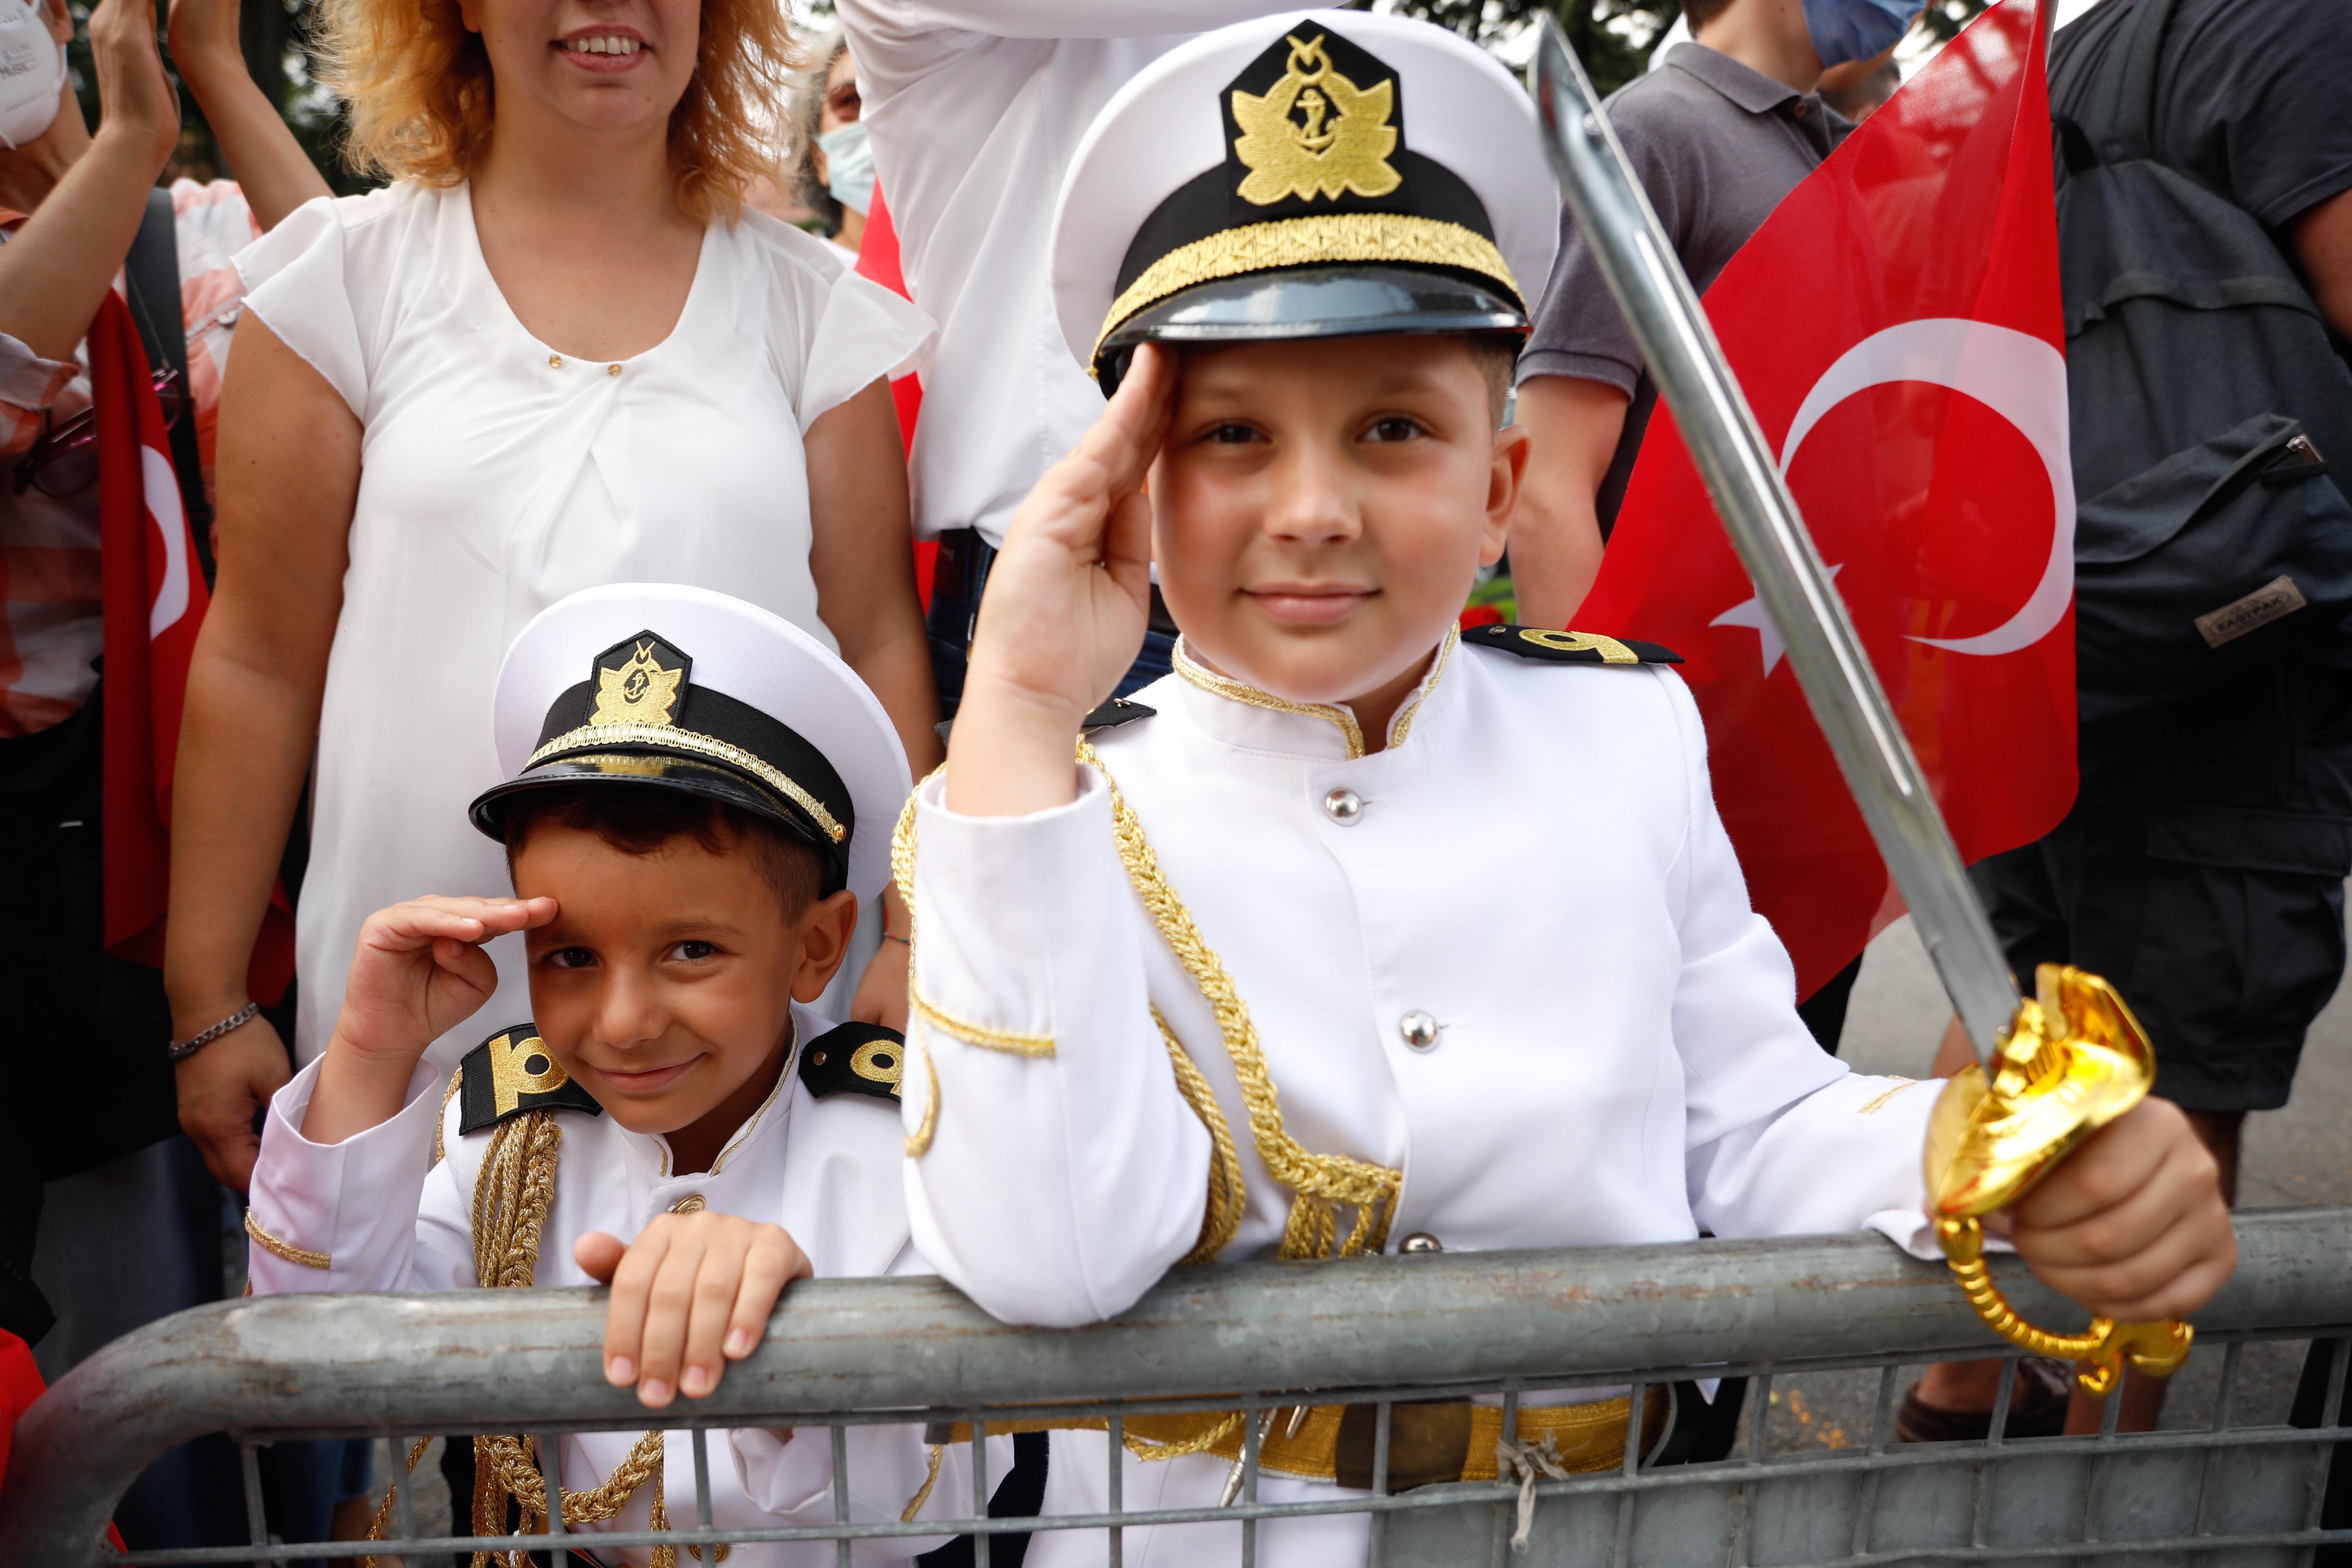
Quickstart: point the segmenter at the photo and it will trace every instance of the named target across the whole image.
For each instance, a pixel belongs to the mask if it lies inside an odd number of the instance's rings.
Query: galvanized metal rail
[[[1069,1331],[999,1325],[938,1280],[818,1280],[795,1287],[758,1352],[730,1369],[718,1393],[657,1421],[601,1378],[602,1296],[587,1290],[294,1297],[223,1303],[177,1315],[112,1345],[64,1378],[20,1423],[0,1504],[0,1562],[69,1565],[121,1562],[100,1543],[105,1520],[131,1479],[154,1456],[199,1434],[224,1429],[247,1443],[301,1437],[793,1425],[799,1427],[1077,1414],[1292,1405],[1303,1388],[1364,1401],[1457,1393],[1542,1387],[1855,1366],[1884,1367],[1871,1446],[1786,1458],[1756,1450],[1720,1465],[1616,1472],[1538,1484],[1533,1561],[1865,1563],[1923,1555],[1960,1562],[2226,1549],[2286,1563],[2323,1539],[2314,1484],[2330,1449],[2327,1434],[2231,1423],[2227,1386],[2213,1429],[1989,1445],[1894,1446],[1886,1424],[1901,1366],[1948,1353],[2001,1354],[1937,1266],[1914,1262],[1871,1235],[1528,1253],[1462,1254],[1178,1270],[1117,1321]],[[2240,1272],[2200,1321],[2200,1341],[2236,1370],[2239,1343],[2263,1337],[2337,1338],[2336,1410],[2352,1335],[2352,1208],[2242,1215]],[[1240,1520],[1246,1562],[1259,1520],[1307,1512],[1371,1513],[1373,1550],[1393,1563],[1458,1561],[1465,1540],[1503,1552],[1518,1487],[1466,1482],[1387,1497],[1263,1504],[1252,1485],[1234,1510],[1052,1520],[1045,1529]],[[937,1531],[937,1526],[853,1525],[729,1531],[688,1526],[663,1537],[600,1535],[600,1542],[830,1540],[845,1563],[851,1539]],[[138,1562],[281,1561],[341,1550],[265,1545],[140,1555]],[[2024,1310],[2063,1321],[2068,1310],[2011,1261],[1996,1270]],[[468,1548],[465,1538],[418,1540],[402,1523],[409,1552]],[[975,1521],[974,1532],[1036,1528],[1028,1521]]]

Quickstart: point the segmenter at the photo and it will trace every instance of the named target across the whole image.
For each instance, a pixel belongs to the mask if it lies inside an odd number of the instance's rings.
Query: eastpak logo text
[[[2216,648],[2306,606],[2307,602],[2290,577],[2283,574],[2247,595],[2194,620],[2194,625],[2210,647]]]

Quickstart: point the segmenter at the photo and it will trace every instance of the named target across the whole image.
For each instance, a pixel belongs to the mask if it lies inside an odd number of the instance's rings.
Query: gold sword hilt
[[[2158,1377],[2177,1370],[2189,1354],[2194,1331],[2184,1322],[2129,1323],[2095,1316],[2082,1334],[2056,1335],[2025,1323],[1992,1282],[1982,1258],[1982,1216],[2021,1197],[2089,1135],[2144,1099],[2155,1079],[2155,1059],[2144,1029],[2111,984],[2072,965],[2042,964],[2037,973],[2037,998],[2021,1001],[2012,1026],[1995,1056],[1991,1076],[1974,1063],[1948,1081],[1932,1114],[1924,1162],[1938,1242],[1965,1296],[1991,1331],[2032,1353],[2086,1363],[2078,1380],[2085,1392],[2098,1396],[2115,1386],[2125,1364]]]

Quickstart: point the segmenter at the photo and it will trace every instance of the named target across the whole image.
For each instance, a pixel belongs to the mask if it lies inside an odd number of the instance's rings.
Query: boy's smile
[[[1460,336],[1356,337],[1191,349],[1183,353],[1166,441],[1152,468],[1153,553],[1162,594],[1193,655],[1220,671],[1294,701],[1359,706],[1368,734],[1381,731],[1458,613],[1479,567],[1499,558],[1525,461],[1526,437],[1514,428],[1497,432],[1488,381],[1465,339]]]
[[[540,1034],[564,1070],[630,1131],[669,1137],[677,1171],[701,1170],[774,1089],[789,1046],[791,1002],[818,995],[841,960],[857,906],[845,891],[790,912],[751,854],[713,852],[688,835],[671,839],[648,855],[632,855],[588,831],[550,822],[538,826],[514,857],[514,879],[523,897],[551,896],[559,905],[555,920],[527,933],[532,1008]]]

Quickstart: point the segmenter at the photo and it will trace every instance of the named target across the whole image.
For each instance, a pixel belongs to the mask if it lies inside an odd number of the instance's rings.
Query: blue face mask
[[[862,121],[854,121],[818,137],[818,144],[826,157],[828,191],[840,205],[862,215],[870,211],[877,177],[866,127]]]
[[[1811,38],[1824,68],[1872,58],[1897,44],[1924,8],[1925,0],[1803,0],[1803,10]]]

